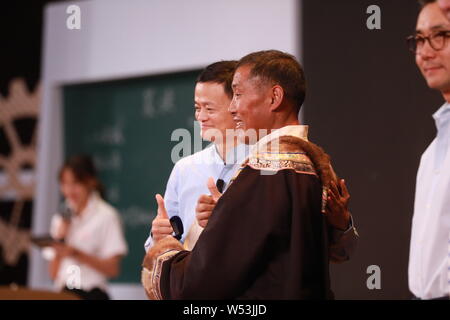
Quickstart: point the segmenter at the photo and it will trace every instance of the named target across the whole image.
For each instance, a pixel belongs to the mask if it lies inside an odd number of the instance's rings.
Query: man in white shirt
[[[416,182],[416,190],[410,249],[409,268],[409,287],[412,293],[419,299],[449,299],[450,287],[450,281],[448,273],[449,267],[450,215],[450,83],[450,22],[438,5],[438,1],[422,1],[422,8],[418,17],[415,35],[408,37],[409,47],[415,54],[416,63],[430,88],[439,90],[446,102],[440,109],[433,114],[437,129],[437,136],[423,154],[421,159]]]
[[[222,61],[210,65],[199,75],[195,89],[194,105],[195,109],[195,117],[201,127],[201,135],[203,139],[213,142],[208,147],[201,151],[180,160],[176,163],[169,178],[164,198],[156,194],[156,198],[159,206],[158,214],[152,223],[152,232],[145,244],[146,251],[156,241],[173,232],[170,222],[169,217],[180,216],[184,231],[180,240],[184,242],[186,249],[191,249],[196,241],[185,240],[188,233],[192,239],[192,232],[202,231],[196,226],[195,209],[198,197],[203,193],[208,193],[206,182],[210,176],[216,180],[221,179],[224,183],[223,187],[226,187],[237,167],[246,157],[248,147],[243,144],[238,144],[234,137],[225,138],[227,129],[234,128],[234,122],[228,110],[228,106],[232,96],[231,81],[237,61]],[[191,226],[194,231],[190,232]]]
[[[184,243],[185,249],[192,250],[199,236],[206,224],[217,200],[212,199],[212,195],[223,192],[249,152],[248,145],[238,142],[234,131],[235,123],[231,114],[228,110],[233,94],[231,84],[237,61],[221,61],[210,65],[199,75],[195,89],[195,118],[200,123],[202,139],[214,142],[204,150],[182,159],[176,163],[168,181],[164,200],[160,195],[156,195],[158,206],[158,214],[152,223],[152,234],[145,243],[146,251],[156,242],[173,232],[170,222],[168,217],[179,216],[183,224],[184,232],[180,240]],[[335,262],[342,262],[348,260],[355,248],[358,236],[347,208],[347,204],[349,196],[343,181],[339,181],[342,194],[338,192],[338,187],[334,185],[334,193],[330,192],[330,205],[327,209],[328,221],[333,230],[330,243],[330,259]],[[207,182],[210,177],[214,178],[207,187]],[[221,190],[217,190],[216,183]]]

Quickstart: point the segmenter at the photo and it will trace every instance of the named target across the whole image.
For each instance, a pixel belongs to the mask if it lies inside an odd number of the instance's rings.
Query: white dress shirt
[[[115,209],[107,203],[95,192],[92,193],[84,210],[78,215],[72,216],[68,233],[64,240],[66,244],[83,252],[90,255],[105,259],[118,255],[126,255],[128,250],[124,236],[119,215]],[[69,282],[73,285],[77,283],[76,277],[79,270],[80,289],[87,291],[97,287],[107,292],[107,278],[105,275],[88,265],[84,264],[73,258],[67,257],[62,260],[55,281],[55,285],[57,289],[62,290]],[[54,238],[58,227],[62,220],[61,215],[55,215],[52,219],[50,233]]]
[[[178,216],[181,218],[184,231],[181,240],[183,243],[191,227],[195,222],[195,208],[199,197],[203,194],[210,194],[207,185],[208,178],[211,177],[216,181],[220,178],[224,181],[224,190],[239,167],[241,162],[247,157],[249,146],[243,144],[239,144],[233,149],[227,153],[225,162],[218,153],[216,146],[212,143],[203,150],[186,157],[178,161],[175,165],[168,180],[165,195],[164,194],[165,207],[169,217]],[[145,243],[145,249],[147,250],[153,245],[153,241],[150,235]],[[189,245],[186,249],[192,249]]]
[[[416,297],[423,299],[428,299],[442,297],[448,295],[450,283],[448,278],[449,258],[450,222],[450,154],[449,150],[450,130],[450,104],[446,103],[433,115],[437,129],[437,136],[422,155],[417,176],[414,210],[410,248],[409,267],[409,288]]]

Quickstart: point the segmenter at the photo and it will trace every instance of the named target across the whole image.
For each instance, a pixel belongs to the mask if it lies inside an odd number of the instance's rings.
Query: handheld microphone
[[[66,222],[70,222],[72,218],[74,215],[74,211],[65,203],[60,206],[60,209],[58,213]]]
[[[178,216],[174,216],[170,218],[170,222],[175,234],[174,237],[178,240],[180,240],[184,231],[183,224],[181,218]]]
[[[218,180],[217,178],[216,185],[216,186],[219,192],[222,193],[223,193],[223,189],[225,184],[224,180],[219,178]]]

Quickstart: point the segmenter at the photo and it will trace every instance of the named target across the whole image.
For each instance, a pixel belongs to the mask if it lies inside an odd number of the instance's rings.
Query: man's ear
[[[278,111],[279,108],[284,98],[284,91],[282,87],[278,85],[274,85],[271,90],[271,103],[270,110],[273,111]]]

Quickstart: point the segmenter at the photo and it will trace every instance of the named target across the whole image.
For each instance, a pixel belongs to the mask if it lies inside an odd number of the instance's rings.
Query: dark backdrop
[[[346,179],[351,195],[350,207],[360,234],[360,242],[355,256],[347,263],[332,266],[332,284],[337,298],[374,299],[407,299],[411,297],[407,280],[409,245],[415,186],[415,178],[421,154],[432,140],[436,132],[432,115],[444,101],[439,93],[428,89],[425,82],[415,64],[413,55],[408,52],[405,43],[405,37],[413,32],[419,8],[416,1],[409,0],[383,1],[348,0],[304,0],[303,5],[303,60],[308,83],[307,97],[304,109],[305,123],[310,125],[310,139],[324,147],[331,156],[338,175]],[[366,26],[366,8],[374,3],[381,8],[381,30],[368,30]],[[365,271],[369,265],[378,265],[381,269],[381,290],[369,290],[365,284],[369,275]]]

